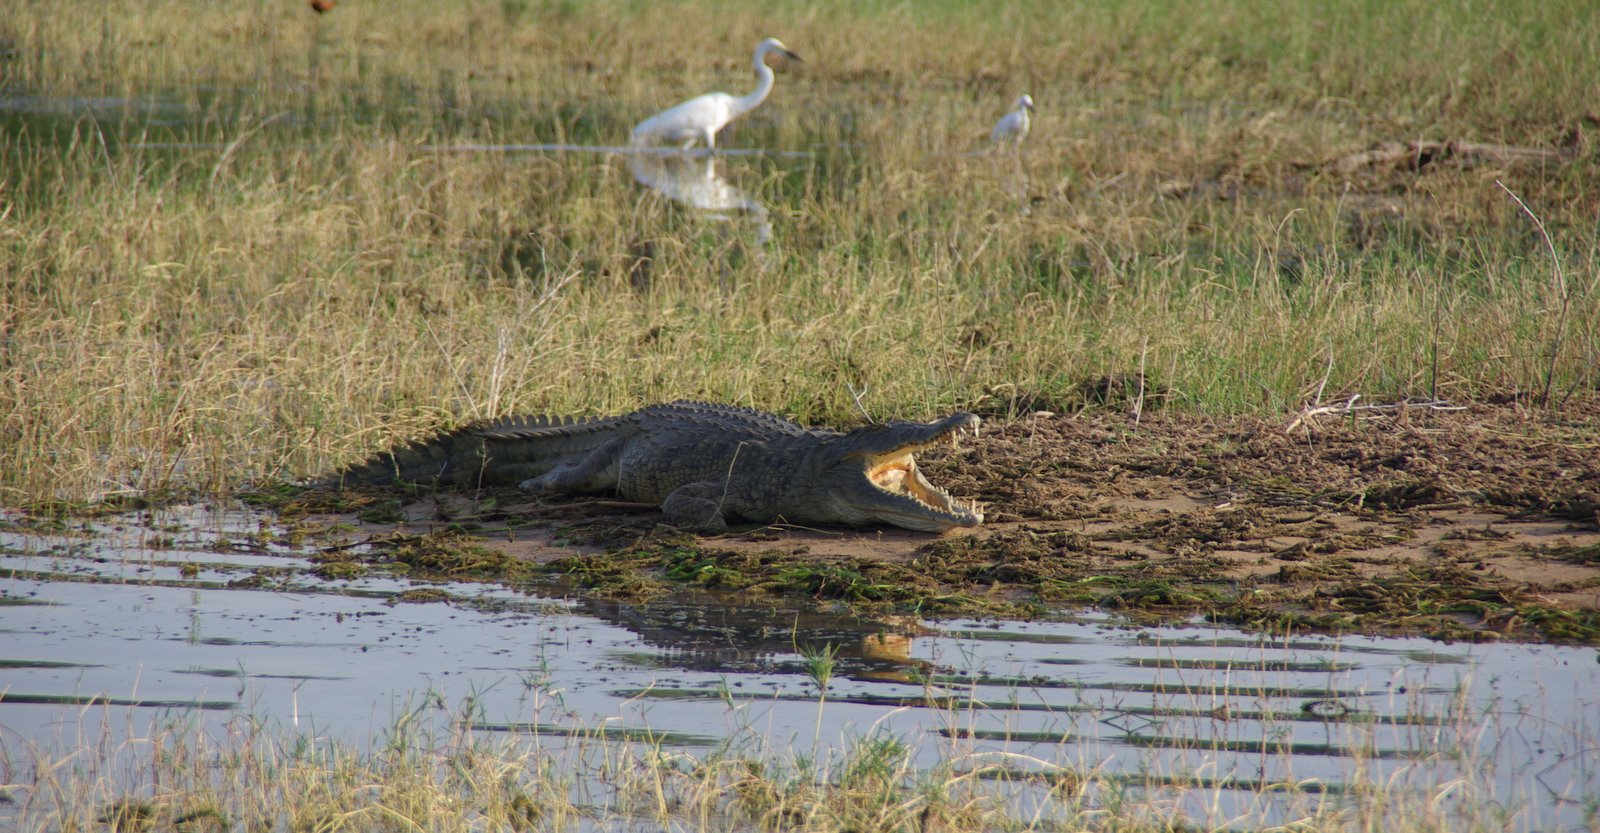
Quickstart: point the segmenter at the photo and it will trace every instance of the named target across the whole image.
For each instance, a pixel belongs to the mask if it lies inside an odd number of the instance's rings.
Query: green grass
[[[396,440],[509,412],[609,413],[680,396],[735,402],[834,424],[860,420],[852,389],[876,418],[921,417],[960,406],[993,414],[1081,407],[1085,381],[1143,375],[1171,406],[1219,412],[1297,410],[1326,379],[1325,396],[1520,396],[1552,405],[1594,391],[1600,357],[1594,144],[1578,144],[1560,161],[1342,173],[1326,163],[1378,141],[1431,138],[1559,149],[1574,128],[1593,133],[1591,56],[1600,52],[1600,30],[1583,3],[1257,3],[921,4],[345,3],[321,18],[299,3],[99,3],[65,0],[0,8],[0,96],[142,101],[136,109],[4,108],[0,122],[0,503],[12,505],[236,489],[324,472]],[[724,146],[819,150],[811,159],[725,159],[722,172],[771,210],[772,244],[762,247],[747,226],[702,218],[634,185],[624,159],[595,154],[467,153],[428,148],[463,142],[621,143],[634,121],[691,93],[748,87],[748,49],[764,34],[780,35],[807,63],[783,68],[771,101],[723,135]],[[1040,102],[1022,201],[1008,165],[966,154],[1022,89]],[[1542,237],[1497,180],[1524,200],[1549,231],[1563,268],[1554,272]]]

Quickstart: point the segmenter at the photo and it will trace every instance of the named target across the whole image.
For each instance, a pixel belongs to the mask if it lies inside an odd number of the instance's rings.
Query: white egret
[[[801,61],[798,56],[775,38],[766,38],[755,48],[752,60],[758,79],[757,87],[749,94],[737,97],[723,92],[713,92],[688,100],[654,115],[637,125],[631,134],[635,145],[657,142],[680,144],[685,151],[697,141],[703,141],[710,150],[715,151],[715,134],[732,120],[756,108],[771,92],[775,78],[773,71],[764,61],[769,53],[778,52],[795,61]]]
[[[991,134],[992,141],[997,144],[1008,143],[1017,148],[1030,130],[1030,112],[1034,111],[1034,104],[1030,95],[1024,94],[1018,98],[1014,104],[1014,108],[997,122]]]

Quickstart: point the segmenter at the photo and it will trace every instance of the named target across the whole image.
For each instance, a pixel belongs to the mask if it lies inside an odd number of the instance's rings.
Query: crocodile
[[[936,533],[981,524],[984,515],[978,503],[953,497],[926,479],[913,453],[936,444],[954,444],[961,434],[978,429],[980,418],[964,411],[929,423],[898,422],[842,432],[808,427],[756,409],[678,400],[606,418],[512,417],[470,426],[382,453],[329,479],[330,486],[408,484],[431,488],[467,488],[514,484],[533,494],[613,493],[625,500],[657,504],[673,525],[709,533],[726,529],[730,520],[822,526],[889,525]]]

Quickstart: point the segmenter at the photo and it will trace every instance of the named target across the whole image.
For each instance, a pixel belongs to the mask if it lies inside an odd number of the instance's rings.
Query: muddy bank
[[[687,585],[812,598],[906,612],[1039,615],[1091,605],[1141,616],[1200,616],[1247,626],[1344,632],[1420,633],[1444,638],[1600,641],[1600,403],[1599,399],[1549,413],[1512,404],[1320,416],[1289,429],[1290,420],[1155,413],[1036,414],[1007,423],[989,422],[978,440],[925,458],[928,474],[956,495],[979,497],[989,506],[986,525],[938,537],[896,530],[843,531],[751,526],[718,536],[692,536],[661,524],[659,513],[607,500],[537,502],[515,492],[413,496],[344,493],[330,516],[330,495],[302,495],[282,508],[308,526],[350,523],[352,540],[375,543],[372,553],[340,548],[323,554],[331,570],[356,569],[370,558],[406,564],[418,574],[472,574],[516,582],[566,582],[582,593],[647,598]]]

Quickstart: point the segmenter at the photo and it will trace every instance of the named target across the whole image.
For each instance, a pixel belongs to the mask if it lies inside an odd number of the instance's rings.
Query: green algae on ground
[[[793,597],[878,611],[950,615],[1037,615],[1041,611],[1035,601],[998,583],[984,582],[985,594],[969,591],[965,574],[931,571],[919,562],[901,563],[864,558],[815,558],[803,548],[777,548],[755,552],[723,549],[689,535],[669,533],[647,535],[635,544],[610,551],[571,556],[540,563],[515,557],[485,545],[482,538],[455,531],[416,534],[397,533],[372,540],[367,547],[338,549],[318,554],[313,572],[323,578],[358,577],[371,568],[402,569],[411,579],[474,579],[521,587],[535,586],[570,587],[601,597],[643,601],[690,589],[757,594],[775,598]]]
[[[1558,544],[1541,547],[1530,547],[1526,549],[1529,554],[1538,557],[1555,559],[1572,563],[1593,565],[1600,564],[1600,544],[1577,546],[1565,544]]]
[[[639,602],[695,589],[799,600],[821,605],[842,605],[864,613],[937,616],[1060,617],[1093,607],[1149,623],[1204,620],[1266,630],[1420,634],[1448,640],[1536,639],[1557,642],[1600,642],[1600,612],[1565,609],[1467,555],[1452,555],[1457,538],[1442,538],[1427,560],[1376,573],[1362,549],[1398,540],[1309,522],[1288,525],[1252,514],[1200,513],[1100,535],[1022,525],[984,535],[933,539],[904,559],[817,553],[756,531],[742,537],[775,545],[756,549],[732,547],[663,527],[645,531],[635,523],[632,544],[538,563],[496,549],[484,535],[453,529],[418,534],[394,533],[372,539],[369,547],[329,550],[315,557],[315,574],[325,579],[356,578],[377,565],[419,580],[470,579],[523,587],[571,588],[588,595]],[[1320,530],[1321,536],[1272,550],[1254,547],[1267,570],[1241,579],[1216,549],[1240,546],[1240,537],[1263,541],[1263,530],[1290,535]],[[1581,561],[1592,558],[1592,547],[1540,549],[1541,558]]]
[[[474,579],[497,581],[510,584],[526,584],[540,574],[537,565],[483,545],[480,538],[454,530],[413,535],[396,535],[374,543],[374,551],[382,561],[406,565],[413,577],[421,578]]]
[[[1302,629],[1338,633],[1346,632],[1420,634],[1448,641],[1490,641],[1506,638],[1531,638],[1554,642],[1600,642],[1600,612],[1559,608],[1512,581],[1460,562],[1417,565],[1397,574],[1362,577],[1351,572],[1330,583],[1326,574],[1301,581],[1294,572],[1276,582],[1250,586],[1205,614],[1211,621],[1277,631]]]
[[[316,577],[331,581],[347,581],[366,577],[372,572],[367,565],[349,559],[326,560],[315,565],[309,572]]]
[[[821,562],[801,548],[744,552],[716,548],[714,542],[699,542],[691,536],[680,536],[610,552],[559,559],[545,566],[550,575],[612,598],[647,599],[690,588],[757,593],[773,597],[799,597],[819,602],[837,602],[866,609],[952,614],[998,614],[1016,611],[1011,601],[989,600],[951,589],[928,579],[915,566],[871,559],[832,558]]]

